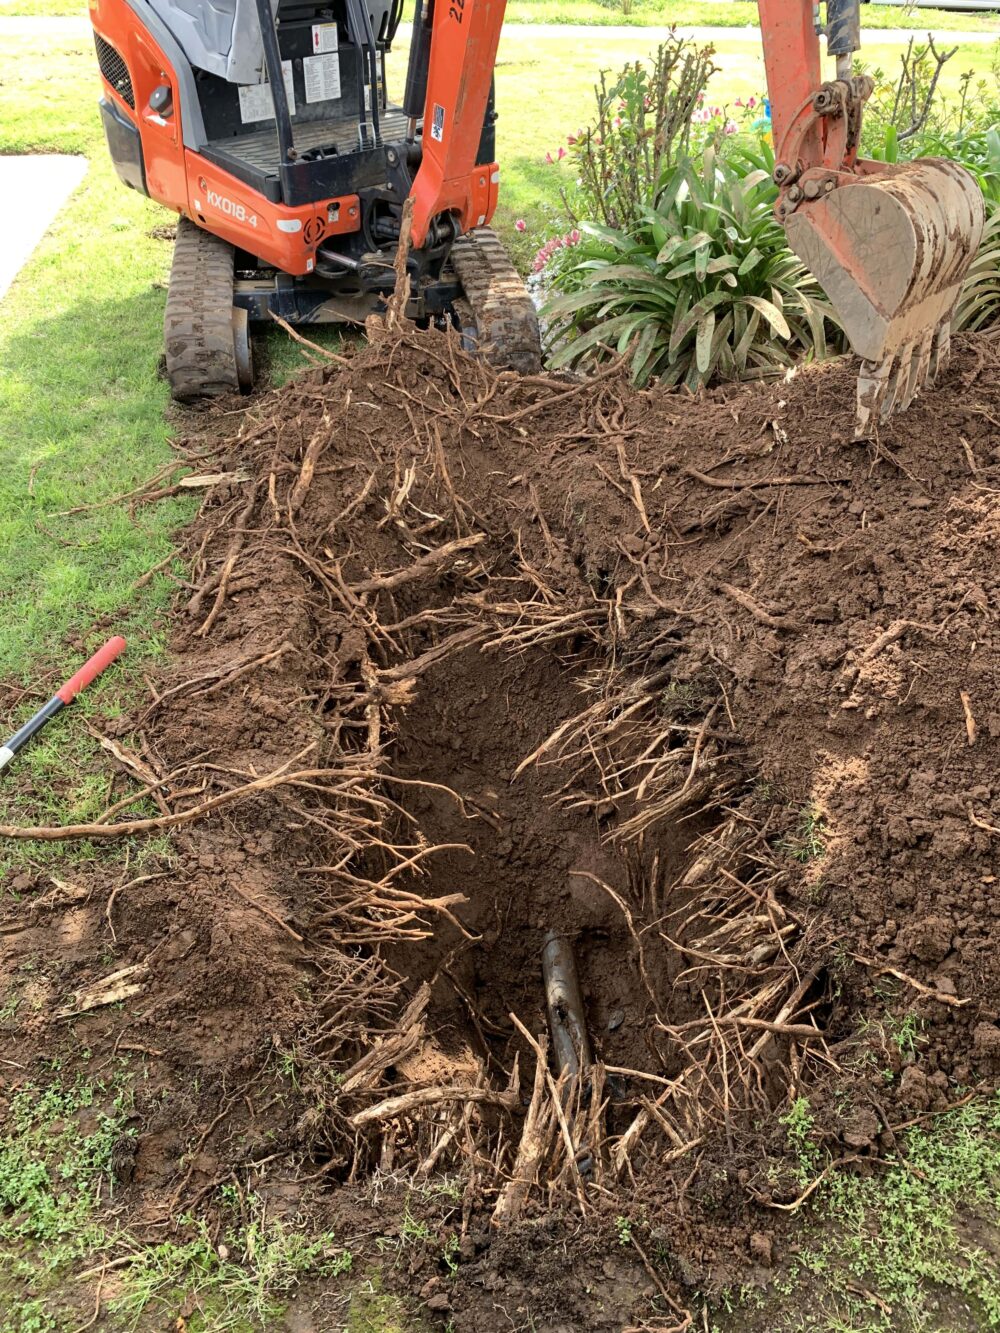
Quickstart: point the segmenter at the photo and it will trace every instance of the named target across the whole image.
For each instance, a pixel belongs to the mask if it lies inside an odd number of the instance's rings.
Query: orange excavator
[[[541,361],[537,316],[524,286],[490,226],[498,195],[493,77],[505,0],[416,0],[402,103],[389,101],[384,63],[399,26],[403,0],[89,0],[104,91],[100,106],[108,143],[120,179],[180,214],[165,317],[166,365],[174,397],[191,400],[253,385],[249,324],[277,315],[292,324],[359,323],[384,305],[393,288],[406,200],[412,200],[406,264],[410,280],[408,315],[422,321],[452,321],[489,360],[531,373]],[[818,0],[758,0],[776,149],[777,211],[793,248],[825,288],[859,357],[858,430],[863,435],[933,378],[947,360],[951,317],[961,284],[978,246],[984,220],[981,192],[971,175],[953,163],[930,158],[898,166],[858,158],[863,107],[872,82],[852,73],[852,56],[860,47],[859,0],[828,0],[821,26]],[[835,78],[822,80],[820,34],[835,62]]]

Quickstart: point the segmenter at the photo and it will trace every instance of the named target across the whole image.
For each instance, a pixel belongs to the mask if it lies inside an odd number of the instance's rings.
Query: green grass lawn
[[[0,680],[36,683],[50,694],[73,665],[110,632],[122,631],[135,647],[79,705],[115,708],[129,680],[141,684],[138,659],[161,648],[164,614],[175,587],[164,572],[137,590],[134,584],[172,551],[173,532],[192,511],[192,502],[174,499],[138,511],[133,519],[121,504],[69,517],[61,512],[131,491],[172,460],[164,414],[168,393],[156,375],[168,246],[149,232],[167,219],[160,209],[118,185],[106,157],[94,108],[97,86],[90,42],[65,42],[40,52],[34,39],[4,37],[0,43],[0,152],[57,151],[88,154],[88,174],[0,306]],[[16,817],[89,817],[97,798],[86,760],[93,746],[71,715],[20,761],[22,781],[9,785],[4,808]],[[23,847],[0,848],[0,869],[43,852]]]
[[[156,373],[162,347],[162,314],[172,247],[155,234],[173,215],[119,184],[108,157],[96,107],[99,86],[92,43],[87,39],[49,42],[41,52],[36,37],[0,35],[0,153],[81,152],[90,163],[83,181],[0,306],[0,680],[52,684],[112,631],[130,638],[127,657],[80,702],[86,709],[96,697],[105,709],[115,706],[130,681],[141,683],[141,656],[161,651],[165,612],[176,588],[168,568],[137,588],[144,574],[170,557],[176,529],[195,511],[196,498],[176,497],[130,511],[121,503],[70,516],[64,511],[125,495],[175,460],[167,436],[190,428],[191,417],[178,416],[168,425],[168,391]],[[75,744],[51,742],[72,725],[67,718],[45,738],[49,772],[71,769],[81,757]],[[53,793],[77,790],[77,786],[41,782],[49,812],[60,806]],[[95,811],[73,799],[61,806],[66,817],[83,817]],[[40,749],[18,763],[36,766]]]

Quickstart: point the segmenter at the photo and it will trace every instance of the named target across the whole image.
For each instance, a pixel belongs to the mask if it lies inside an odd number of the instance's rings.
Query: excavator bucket
[[[952,315],[966,274],[977,253],[985,218],[981,189],[971,174],[955,163],[941,159],[922,159],[900,166],[864,163],[872,174],[860,174],[817,199],[801,204],[785,221],[789,243],[828,294],[854,351],[863,359],[858,384],[856,438],[865,438],[895,410],[905,409],[923,384],[932,382],[948,361]]]

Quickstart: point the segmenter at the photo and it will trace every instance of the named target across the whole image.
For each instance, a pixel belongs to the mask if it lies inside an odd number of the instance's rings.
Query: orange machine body
[[[90,0],[90,16],[98,43],[104,42],[126,62],[128,78],[109,80],[102,67],[105,97],[118,121],[124,120],[139,133],[142,184],[119,173],[126,182],[264,263],[293,276],[308,276],[315,271],[317,251],[362,228],[362,211],[357,193],[339,194],[295,206],[271,200],[185,144],[184,113],[177,69],[128,0]],[[435,8],[421,160],[413,180],[414,213],[412,239],[419,248],[436,218],[450,216],[459,234],[490,221],[496,208],[499,176],[498,163],[475,163],[505,7],[504,0],[440,0]],[[169,88],[169,109],[161,113],[149,104],[155,89]]]

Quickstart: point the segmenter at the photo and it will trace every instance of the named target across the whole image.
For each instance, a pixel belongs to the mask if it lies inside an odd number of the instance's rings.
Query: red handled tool
[[[21,727],[0,749],[0,771],[5,769],[22,747],[46,725],[48,721],[69,704],[125,650],[126,642],[124,638],[117,636],[112,638],[81,667],[38,712]]]

